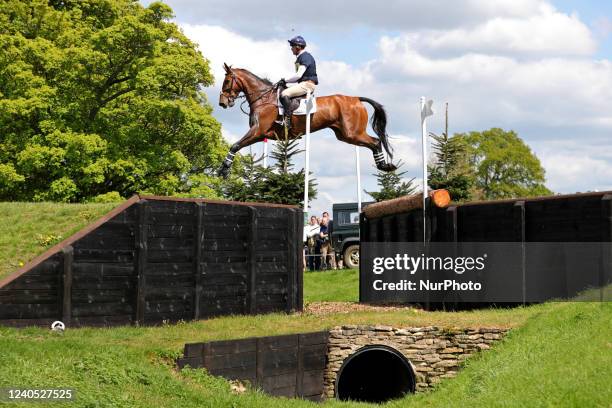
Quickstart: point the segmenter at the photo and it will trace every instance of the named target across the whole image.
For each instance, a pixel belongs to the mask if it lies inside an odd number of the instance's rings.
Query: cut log
[[[423,202],[422,193],[411,195],[372,204],[364,208],[365,216],[370,219],[374,218],[378,218],[383,216],[407,212],[415,209],[419,209],[423,208]],[[433,205],[440,208],[445,208],[450,204],[451,198],[449,192],[443,188],[438,190],[434,190],[429,193],[429,200],[432,206]]]

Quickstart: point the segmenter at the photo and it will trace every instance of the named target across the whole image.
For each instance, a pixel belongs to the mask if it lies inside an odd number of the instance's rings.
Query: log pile
[[[423,208],[423,192],[415,194],[401,197],[372,204],[364,208],[365,216],[370,219],[394,214],[407,212],[415,209],[419,209]],[[449,193],[446,189],[432,190],[428,195],[428,202],[432,205],[441,208],[445,208],[450,204],[451,198]]]

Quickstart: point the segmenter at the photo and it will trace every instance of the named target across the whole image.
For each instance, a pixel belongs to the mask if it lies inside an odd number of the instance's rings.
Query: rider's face
[[[299,53],[300,49],[300,47],[296,45],[293,45],[290,47],[293,54],[296,55]]]

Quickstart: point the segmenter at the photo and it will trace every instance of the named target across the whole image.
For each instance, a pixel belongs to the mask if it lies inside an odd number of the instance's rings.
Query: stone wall
[[[416,375],[416,391],[422,391],[434,386],[444,378],[451,378],[455,376],[463,361],[475,352],[488,349],[497,341],[505,335],[508,329],[490,328],[462,329],[444,329],[432,326],[428,327],[396,328],[385,326],[349,326],[334,327],[330,332],[328,350],[328,359],[324,378],[326,398],[334,398],[336,376],[345,359],[359,349],[367,345],[386,345],[399,351],[411,362]]]

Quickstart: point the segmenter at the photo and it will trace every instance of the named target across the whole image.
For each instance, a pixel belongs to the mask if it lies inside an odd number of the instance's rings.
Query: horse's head
[[[230,66],[224,63],[224,68],[226,73],[223,82],[222,87],[219,98],[219,105],[225,109],[226,108],[234,106],[235,100],[243,89],[242,88],[237,76]]]

